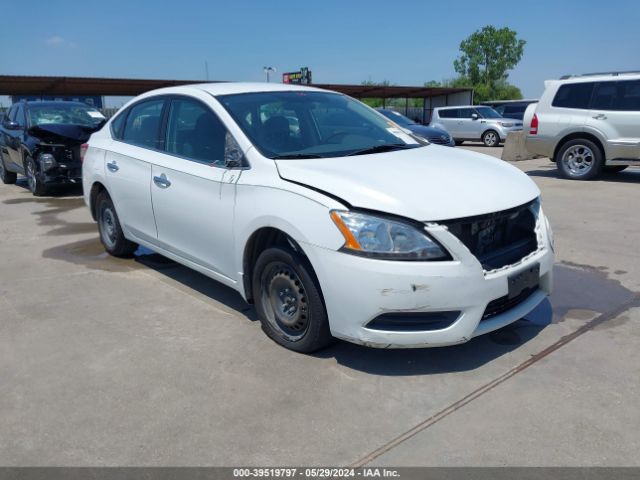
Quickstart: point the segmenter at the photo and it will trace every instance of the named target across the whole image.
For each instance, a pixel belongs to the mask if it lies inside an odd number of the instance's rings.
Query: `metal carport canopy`
[[[131,79],[113,78],[34,76],[0,75],[0,95],[73,95],[86,96],[93,95],[116,96],[134,96],[157,88],[198,83],[219,83],[200,80]],[[337,91],[356,98],[427,98],[435,96],[470,91],[469,88],[414,87],[406,86],[349,85],[337,84],[314,84],[311,86]]]

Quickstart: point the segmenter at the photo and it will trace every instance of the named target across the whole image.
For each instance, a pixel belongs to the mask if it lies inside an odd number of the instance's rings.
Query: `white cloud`
[[[66,40],[57,34],[46,39],[45,42],[48,45],[54,47],[66,47],[75,48],[76,44],[73,42]]]

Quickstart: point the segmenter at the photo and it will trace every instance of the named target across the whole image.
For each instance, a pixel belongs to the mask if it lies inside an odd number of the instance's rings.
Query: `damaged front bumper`
[[[334,336],[351,342],[383,348],[433,347],[463,343],[474,337],[500,328],[524,317],[551,293],[554,257],[548,227],[542,214],[536,227],[539,243],[538,249],[514,264],[486,272],[474,254],[443,226],[434,226],[427,231],[450,251],[454,260],[439,262],[414,262],[378,260],[350,255],[308,244],[302,245],[316,271],[326,304],[331,331]],[[512,284],[528,272],[534,272],[538,283],[514,293]]]

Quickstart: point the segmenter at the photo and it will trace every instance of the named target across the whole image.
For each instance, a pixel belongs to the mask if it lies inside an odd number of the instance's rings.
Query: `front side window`
[[[24,127],[26,122],[25,123],[25,119],[24,108],[22,104],[19,104],[15,116],[15,120],[14,120],[19,126]]]
[[[157,149],[159,146],[159,130],[162,111],[165,101],[164,99],[157,99],[142,102],[134,105],[128,113],[124,130],[122,137],[123,141],[144,147]]]
[[[493,119],[497,118],[501,118],[501,115],[492,108],[490,107],[478,107],[476,110],[480,117],[485,118]]]
[[[339,94],[324,92],[286,91],[250,93],[218,96],[217,98],[260,152],[268,158],[320,158],[373,153],[422,146],[391,122],[381,117],[374,111],[360,102]]]
[[[15,122],[16,115],[18,107],[18,105],[16,104],[14,104],[9,111],[7,115],[7,117],[10,121]]]
[[[593,82],[588,82],[584,83],[578,83],[561,85],[556,94],[552,103],[552,107],[584,109],[588,109],[589,107],[592,94],[595,83]]]
[[[171,103],[167,125],[166,142],[166,152],[189,159],[216,165],[223,165],[225,158],[225,148],[228,133],[225,127],[214,112],[198,101],[189,99],[174,99]]]
[[[471,119],[473,114],[477,112],[474,109],[470,108],[462,108],[460,109],[459,110],[459,118],[467,119]]]

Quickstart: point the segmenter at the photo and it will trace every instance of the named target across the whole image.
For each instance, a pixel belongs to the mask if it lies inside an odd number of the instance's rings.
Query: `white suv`
[[[109,254],[129,257],[141,244],[236,289],[246,300],[254,303],[265,332],[277,342],[296,351],[309,352],[327,345],[333,337],[377,347],[409,347],[457,344],[525,317],[551,290],[553,259],[551,231],[540,205],[538,188],[524,173],[507,163],[484,155],[417,141],[379,113],[344,95],[313,88],[289,85],[224,83],[176,87],[149,92],[132,100],[90,140],[83,162],[83,183],[86,202],[98,224],[101,241]]]
[[[458,146],[465,141],[481,141],[488,147],[498,147],[501,141],[505,141],[510,132],[521,131],[523,124],[521,120],[505,118],[489,106],[464,106],[462,107],[440,107],[433,110],[430,126],[436,128],[440,128],[448,132],[454,139]]]
[[[530,105],[525,112],[524,123],[527,128],[526,147],[530,152],[546,156],[554,160],[560,173],[564,178],[585,180],[595,178],[601,171],[618,172],[630,165],[640,165],[640,73],[621,73],[616,73],[569,76],[545,82],[545,91],[538,103]]]

